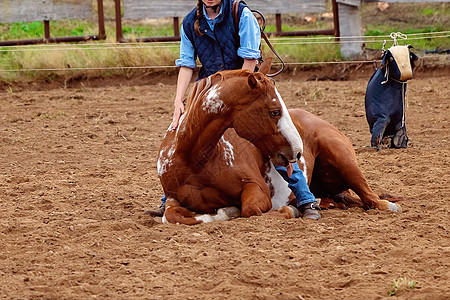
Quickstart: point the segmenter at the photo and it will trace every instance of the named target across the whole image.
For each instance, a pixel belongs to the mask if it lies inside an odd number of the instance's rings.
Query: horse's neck
[[[187,113],[184,117],[180,124],[176,134],[176,151],[186,158],[186,161],[191,161],[200,166],[213,157],[216,150],[216,145],[226,130],[230,125],[230,121],[221,114],[219,113],[212,113],[205,110],[200,106],[194,108],[196,113]]]

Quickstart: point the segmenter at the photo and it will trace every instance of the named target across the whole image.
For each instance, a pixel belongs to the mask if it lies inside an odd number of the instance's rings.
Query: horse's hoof
[[[290,209],[294,218],[298,218],[300,217],[300,213],[298,209],[295,207],[291,205],[286,206]]]
[[[389,210],[393,212],[400,213],[402,212],[402,209],[400,205],[395,203],[389,202],[388,206],[388,210]]]
[[[240,217],[240,211],[237,207],[231,206],[233,207],[225,207],[218,210],[218,215],[221,211],[230,219]]]

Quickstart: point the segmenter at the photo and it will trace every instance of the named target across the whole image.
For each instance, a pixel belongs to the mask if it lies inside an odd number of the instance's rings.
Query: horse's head
[[[224,92],[228,92],[233,99],[233,108],[231,112],[231,125],[236,131],[239,136],[248,140],[252,143],[265,155],[271,158],[273,163],[286,166],[290,162],[294,162],[301,157],[303,149],[302,141],[300,136],[290,117],[289,113],[283,100],[272,82],[264,75],[270,67],[270,61],[260,67],[260,72],[255,73],[249,72],[241,72],[240,75],[229,79],[228,84],[224,88]]]
[[[391,78],[402,81],[406,81],[412,78],[413,76],[415,65],[415,61],[419,58],[409,49],[414,48],[410,45],[403,46],[393,46],[387,50],[383,53],[383,57],[381,65],[384,68],[388,68],[389,76]]]

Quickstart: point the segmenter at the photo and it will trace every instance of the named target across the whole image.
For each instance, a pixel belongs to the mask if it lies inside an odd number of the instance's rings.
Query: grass
[[[394,280],[388,293],[389,296],[393,296],[397,295],[400,291],[404,290],[413,289],[416,287],[417,283],[417,282],[413,280],[408,280],[405,276],[404,278],[400,278],[396,280]]]
[[[130,76],[134,74],[152,72],[152,69],[129,69],[128,67],[163,66],[173,66],[179,54],[179,43],[150,43],[133,45],[115,44],[115,28],[113,10],[110,2],[105,12],[107,40],[86,43],[41,45],[14,47],[0,47],[0,70],[14,70],[10,72],[0,71],[0,81],[8,82],[41,79],[48,80],[82,78],[101,76],[118,75]],[[393,32],[400,31],[407,34],[450,30],[450,8],[448,4],[392,4],[386,12],[380,12],[376,7],[376,3],[362,3],[360,11],[366,36],[386,36]],[[287,37],[282,39],[272,39],[275,48],[287,63],[300,63],[321,61],[325,62],[342,60],[339,45],[331,43],[316,43],[300,38]],[[171,18],[159,20],[147,20],[140,22],[124,20],[123,33],[126,38],[173,36],[173,27]],[[66,21],[50,21],[51,37],[98,35],[98,29],[95,21],[64,20]],[[43,22],[0,24],[0,40],[15,40],[41,38],[45,35]],[[303,15],[283,15],[283,31],[293,31],[327,29],[333,28],[333,20],[317,14],[315,22],[307,22]],[[408,40],[404,43],[412,44],[419,51],[450,48],[450,38],[429,38],[417,40]],[[266,32],[276,32],[274,15],[266,16],[267,22]],[[381,49],[383,43],[367,41],[366,48]],[[273,56],[267,46],[263,43],[263,57]],[[35,71],[35,69],[50,69],[47,71]],[[89,70],[78,70],[78,68],[89,68]],[[324,36],[322,41],[329,41]]]

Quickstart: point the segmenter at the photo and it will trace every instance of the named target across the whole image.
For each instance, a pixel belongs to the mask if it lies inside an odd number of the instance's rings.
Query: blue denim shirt
[[[237,53],[239,56],[245,59],[257,59],[261,56],[259,48],[260,46],[260,29],[256,19],[247,7],[243,10],[239,23],[240,46]],[[182,25],[181,30],[180,58],[176,60],[176,66],[181,66],[196,69],[196,61],[197,57],[194,57],[194,48],[191,42],[185,33]],[[203,13],[211,29],[214,30],[214,26],[219,18],[218,17],[222,12],[222,8],[221,6],[219,14],[213,21],[209,18],[204,7],[203,8]]]

